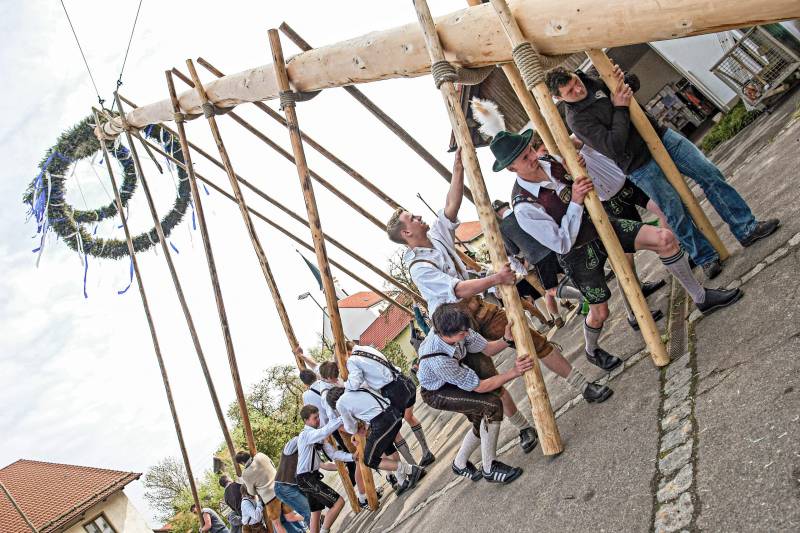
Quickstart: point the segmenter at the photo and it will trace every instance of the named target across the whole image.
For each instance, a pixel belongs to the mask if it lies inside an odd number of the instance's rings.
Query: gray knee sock
[[[567,383],[582,393],[585,389],[588,383],[585,378],[580,371],[573,367],[566,379]]]
[[[423,455],[430,452],[430,450],[427,444],[422,426],[419,424],[411,427],[413,433],[417,441],[419,442],[421,449]]]
[[[496,422],[488,423],[484,420],[481,424],[480,432],[481,436],[481,442],[482,468],[485,473],[490,473],[492,464],[496,458],[496,450],[500,427],[500,422]]]
[[[462,469],[465,468],[470,456],[481,444],[481,439],[474,434],[472,427],[470,427],[465,435],[460,448],[454,460],[455,467]]]
[[[394,445],[397,450],[407,463],[412,464],[416,464],[416,463],[405,440],[401,437],[400,439],[395,441]]]
[[[509,422],[510,422],[520,431],[531,427],[531,424],[523,414],[518,410],[514,415],[506,417]]]
[[[599,337],[602,331],[602,325],[598,328],[594,328],[588,325],[585,319],[584,324],[585,350],[589,355],[594,355],[595,349],[599,348],[598,347],[598,343]]]
[[[685,289],[695,304],[702,304],[705,300],[705,290],[692,274],[687,257],[682,249],[677,253],[670,257],[660,257],[663,264]]]

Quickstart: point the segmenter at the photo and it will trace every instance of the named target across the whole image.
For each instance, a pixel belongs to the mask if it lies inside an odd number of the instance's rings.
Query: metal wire
[[[79,40],[75,29],[63,0],[61,0],[61,4],[67,18],[70,27],[88,73],[92,84],[94,88],[100,105],[103,106],[105,100],[101,97],[92,73],[85,55]]]

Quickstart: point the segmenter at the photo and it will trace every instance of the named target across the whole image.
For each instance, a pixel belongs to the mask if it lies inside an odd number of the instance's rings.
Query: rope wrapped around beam
[[[303,102],[311,100],[319,94],[321,90],[305,92],[299,92],[289,90],[291,91],[283,91],[279,92],[280,109],[282,110],[287,107],[294,107],[297,102]]]
[[[465,85],[477,85],[483,82],[491,73],[496,66],[491,65],[484,67],[474,69],[455,66],[445,60],[434,62],[431,66],[431,71],[436,87],[439,88],[445,82],[456,82]]]
[[[557,66],[566,60],[571,55],[545,56],[541,55],[535,50],[530,42],[521,42],[512,49],[512,57],[519,70],[527,88],[531,90],[539,83],[544,82],[544,75],[546,71]]]

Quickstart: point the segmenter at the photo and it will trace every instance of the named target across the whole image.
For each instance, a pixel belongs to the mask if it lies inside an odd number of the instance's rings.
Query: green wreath
[[[125,240],[96,238],[85,229],[83,224],[96,222],[116,216],[118,212],[115,202],[93,210],[76,210],[65,201],[64,186],[71,163],[92,156],[102,148],[93,131],[93,117],[89,116],[71,129],[63,133],[39,165],[40,172],[30,185],[23,199],[30,207],[30,215],[35,218],[38,226],[37,230],[42,236],[42,245],[47,231],[52,230],[72,249],[80,253],[101,258],[120,259],[130,254]],[[174,205],[167,215],[162,218],[161,227],[166,237],[181,222],[191,198],[191,190],[185,170],[176,164],[179,179],[177,195]],[[127,148],[118,143],[109,153],[123,166],[123,179],[119,191],[123,206],[127,205],[137,186],[137,179],[132,158]],[[143,129],[144,136],[162,145],[164,149],[182,163],[183,159],[179,141],[157,124]],[[158,242],[158,235],[155,227],[132,238],[136,253],[148,250]]]

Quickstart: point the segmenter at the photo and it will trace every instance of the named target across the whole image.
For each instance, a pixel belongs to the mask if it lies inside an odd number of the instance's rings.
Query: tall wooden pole
[[[39,533],[37,529],[18,504],[4,484],[0,481],[0,487],[14,508],[23,520],[33,533]]]
[[[309,170],[307,165],[294,102],[286,102],[283,109],[289,128],[290,137],[300,183],[304,198],[318,265],[320,271],[334,339],[334,347],[340,375],[343,380],[347,380],[347,369],[346,365],[347,353],[342,325],[324,239],[322,233],[320,218],[316,203],[313,186],[309,177]],[[286,95],[291,92],[279,35],[276,29],[270,29],[268,33],[278,87],[281,94]],[[371,471],[364,462],[364,439],[360,436],[358,446],[359,462],[369,505],[372,510],[377,510],[379,503]]]
[[[387,301],[413,318],[414,312],[380,289],[368,282],[339,263],[331,259],[331,263],[353,279],[379,295]],[[248,206],[248,211],[254,216],[262,220],[307,249],[313,252],[313,247],[272,220]],[[180,167],[186,169],[185,164],[161,148],[145,139],[139,137],[139,140]],[[237,202],[235,198],[196,170],[194,175],[201,181],[235,203]],[[363,258],[345,247],[343,251],[363,264]],[[329,238],[328,241],[335,245],[338,241]],[[244,179],[236,175],[240,183],[245,183]],[[172,130],[162,125],[168,131],[172,132]],[[374,270],[378,268],[370,264]],[[193,147],[192,142],[187,143]],[[308,228],[307,221],[305,224]]]
[[[660,138],[637,101],[632,97],[629,106],[629,112],[631,121],[645,142],[653,158],[659,166],[669,182],[679,195],[694,223],[717,252],[721,261],[728,258],[730,254],[672,159]],[[610,90],[614,93],[618,88],[613,73],[613,64],[605,52],[599,49],[586,50],[587,55]]]
[[[591,191],[583,201],[588,211],[608,254],[611,265],[617,275],[619,283],[632,308],[652,358],[657,367],[664,366],[670,362],[659,332],[651,315],[637,278],[611,226],[607,215],[595,191]],[[539,80],[531,90],[548,124],[567,166],[572,176],[589,176],[579,161],[577,152],[553,100],[549,90],[543,80]],[[505,0],[490,0],[510,40],[513,48],[526,41]]]
[[[524,374],[526,389],[531,402],[532,411],[544,455],[554,455],[564,450],[538,362],[534,345],[516,286],[498,285],[500,292],[512,325],[518,357],[532,356],[535,362],[533,368]],[[444,81],[439,85],[457,142],[462,150],[462,160],[472,188],[475,202],[494,269],[499,272],[508,260],[494,210],[483,179],[471,135],[453,81]],[[432,64],[445,61],[444,54],[426,0],[415,0],[414,4]]]
[[[197,514],[201,524],[203,523],[202,512],[197,489],[183,435],[181,426],[175,405],[166,368],[161,351],[153,318],[150,309],[138,263],[135,250],[118,188],[114,176],[113,169],[105,141],[100,141],[103,154],[103,159],[106,165],[114,195],[116,206],[121,220],[132,265],[152,340],[155,354],[161,375],[183,462],[193,500],[197,508]],[[100,124],[98,113],[93,110],[95,123]]]
[[[211,112],[205,114],[223,163],[250,237],[275,302],[279,309],[279,314],[283,323],[285,332],[290,343],[299,368],[305,368],[304,364],[299,357],[299,345],[295,336],[285,308],[273,276],[265,253],[262,247],[249,212],[223,141],[214,114],[212,105]],[[198,94],[204,106],[211,106],[206,93],[192,61],[187,59],[186,64]],[[339,471],[342,482],[349,497],[353,509],[360,509],[355,492],[348,476],[342,474],[345,465],[341,465]]]
[[[165,72],[168,90],[176,117],[176,126],[191,190],[192,200],[197,217],[213,290],[230,369],[247,445],[251,456],[255,455],[257,451],[239,371],[228,320],[206,221],[201,197],[197,187],[196,178],[183,122],[180,118],[180,110],[174,85],[170,71]]]
[[[163,231],[147,181],[142,170],[135,144],[133,142],[133,136],[128,128],[122,103],[115,91],[115,97],[122,122],[125,127],[125,133],[129,146],[135,169],[145,195],[157,235],[163,251],[165,260],[168,266],[170,273],[192,340],[211,398],[213,406],[237,475],[241,475],[241,468],[235,459],[236,451],[226,423],[213,380],[204,355],[189,307],[182,289],[166,238]]]
[[[214,115],[208,113],[207,118],[213,136],[219,152],[223,167],[226,172],[248,234],[279,315],[283,328],[299,367],[304,368],[302,360],[297,356],[299,345],[278,288],[273,275],[267,258],[248,211],[246,203],[240,188],[228,154],[221,137]],[[204,103],[208,102],[206,94],[201,84],[195,81],[195,88]],[[187,65],[193,78],[197,76],[192,63],[187,60]]]
[[[341,87],[364,107],[413,151],[418,155],[435,171],[439,174],[449,183],[452,178],[452,173],[434,156],[428,151],[410,134],[391,117],[357,88],[351,85]],[[304,51],[312,50],[312,46],[295,32],[287,23],[283,21],[279,28],[294,44]],[[474,203],[472,193],[469,188],[464,187],[464,195],[469,201]]]
[[[393,209],[400,207],[400,204],[358,172],[328,150],[304,132],[301,132],[301,136],[304,142],[310,146],[379,198]],[[253,104],[271,118],[288,129],[288,125],[283,117],[267,105],[262,102],[254,102]],[[224,77],[225,74],[201,57],[197,57],[197,62],[213,74],[219,78]]]
[[[347,205],[357,212],[381,230],[385,230],[385,224],[358,204],[315,171],[309,169],[309,174],[317,181]],[[294,157],[274,141],[243,118],[233,111],[225,113],[237,123],[243,127],[261,141],[269,146],[274,150],[293,164],[295,164]],[[191,87],[196,84],[177,69],[173,67],[172,72]]]
[[[424,306],[426,302],[418,293],[389,275],[375,265],[366,260],[363,255],[352,250],[333,237],[323,233],[323,237],[329,242],[391,284],[419,303]],[[304,218],[254,185],[248,180],[236,173],[237,181],[265,200],[273,205],[298,222],[308,227],[308,221]],[[189,146],[211,163],[225,171],[224,164],[194,143],[189,142]],[[176,131],[163,124],[159,125],[169,132],[177,135]],[[135,108],[133,103],[120,95],[122,101]],[[158,151],[160,151],[150,143],[146,143]],[[171,158],[161,150],[162,155]]]

